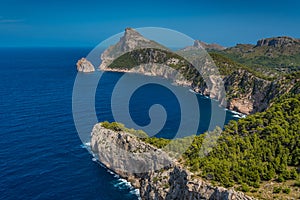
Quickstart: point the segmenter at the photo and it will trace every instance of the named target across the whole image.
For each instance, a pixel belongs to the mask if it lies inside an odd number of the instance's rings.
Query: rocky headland
[[[249,200],[254,199],[240,192],[227,188],[213,186],[207,182],[195,176],[174,159],[168,156],[168,154],[157,148],[140,140],[139,138],[129,133],[121,131],[116,131],[105,128],[99,123],[94,126],[91,136],[91,150],[96,155],[97,159],[107,167],[117,173],[122,177],[129,181],[135,188],[139,189],[141,198],[144,200],[160,200],[164,199],[169,200],[201,200],[205,199],[216,200]]]

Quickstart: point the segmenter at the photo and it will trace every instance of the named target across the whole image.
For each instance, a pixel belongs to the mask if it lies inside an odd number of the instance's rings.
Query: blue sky
[[[28,0],[24,1],[8,0],[2,0],[0,6],[0,46],[95,46],[103,40],[110,36],[123,31],[125,27],[161,27],[173,29],[186,34],[193,38],[202,40],[210,43],[215,42],[225,46],[232,46],[238,43],[255,43],[257,39],[273,36],[285,35],[300,38],[300,1],[296,0],[274,1],[262,1],[254,0],[250,1],[234,0],[180,1],[175,0],[171,1],[156,0],[146,1],[102,1],[98,0],[74,1],[59,0],[43,1],[38,1]]]

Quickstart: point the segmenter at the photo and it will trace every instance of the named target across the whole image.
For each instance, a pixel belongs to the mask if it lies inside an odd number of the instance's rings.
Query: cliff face
[[[278,98],[285,94],[290,93],[299,94],[300,90],[299,84],[300,78],[299,74],[292,77],[293,78],[287,79],[286,77],[282,77],[273,81],[270,81],[259,78],[251,73],[245,70],[238,70],[229,75],[224,78],[224,85],[227,92],[228,104],[228,108],[242,113],[249,114],[258,112],[266,110],[270,105],[274,98]]]
[[[252,198],[247,196],[240,192],[220,187],[215,187],[200,179],[193,178],[191,173],[182,167],[179,163],[172,159],[165,153],[154,147],[141,141],[141,140],[130,134],[125,132],[116,132],[102,127],[101,124],[96,124],[93,129],[91,137],[91,150],[97,155],[100,162],[101,162],[107,167],[114,171],[127,180],[132,183],[132,185],[140,190],[141,198],[145,200],[163,200],[161,199],[172,200],[176,199],[179,200],[201,200],[205,199],[222,200],[251,200]]]
[[[228,102],[228,109],[233,110],[243,113],[248,114],[257,112],[265,110],[269,105],[270,101],[281,94],[281,89],[279,84],[275,82],[269,81],[259,78],[248,72],[244,70],[239,70],[224,78],[224,85],[229,99]]]

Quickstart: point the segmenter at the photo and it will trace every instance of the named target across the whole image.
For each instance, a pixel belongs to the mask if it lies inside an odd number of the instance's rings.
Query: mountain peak
[[[195,40],[194,43],[193,47],[204,49],[209,50],[223,50],[226,48],[222,46],[221,45],[212,43],[213,44],[209,44],[199,40]]]
[[[142,41],[149,42],[149,40],[145,38],[138,32],[135,29],[128,27],[125,30],[125,32],[123,36],[124,37],[121,37],[120,41],[124,43],[129,42],[133,42],[134,40],[137,41]]]
[[[135,49],[150,48],[152,48],[167,49],[167,48],[155,42],[148,39],[143,36],[133,28],[127,27],[125,30],[124,34],[116,44],[111,46],[102,53],[101,58],[102,62],[100,66],[101,70],[107,68],[112,61],[123,54],[124,54],[131,51]]]

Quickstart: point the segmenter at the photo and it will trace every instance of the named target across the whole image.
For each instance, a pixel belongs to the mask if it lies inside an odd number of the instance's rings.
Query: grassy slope
[[[235,61],[246,65],[260,71],[265,74],[270,74],[274,75],[282,73],[289,73],[294,72],[300,70],[300,47],[297,45],[284,48],[263,46],[261,47],[256,47],[253,45],[239,44],[234,47],[232,47],[222,51],[217,52]]]
[[[142,64],[148,63],[149,60],[146,58],[150,56],[150,52],[152,51],[160,52],[156,54],[157,58],[155,63],[165,64],[167,60],[171,58],[175,58],[181,60],[177,65],[171,65],[169,66],[177,70],[189,65],[189,64],[184,58],[180,56],[175,53],[172,53],[167,51],[155,49],[141,49],[126,53],[121,56],[115,60],[109,66],[109,68],[120,69],[125,69],[127,70],[139,65]],[[273,80],[274,78],[266,76],[262,73],[247,66],[234,61],[230,58],[226,57],[220,53],[210,52],[209,54],[215,64],[218,68],[221,75],[227,75],[231,74],[234,70],[241,69],[248,71],[258,77],[264,79],[269,80]],[[195,71],[190,71],[187,71],[183,74],[187,77],[191,77]]]

